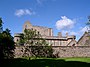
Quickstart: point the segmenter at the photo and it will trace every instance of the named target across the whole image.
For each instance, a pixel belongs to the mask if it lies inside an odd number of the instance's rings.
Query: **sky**
[[[21,33],[22,31],[23,25],[26,21],[30,21],[31,24],[34,25],[48,27],[53,29],[54,36],[55,36],[59,33],[57,32],[62,32],[62,33],[64,37],[67,32],[68,32],[69,35],[74,35],[76,36],[76,40],[80,40],[79,39],[87,29],[86,23],[88,22],[88,17],[90,14],[90,0],[0,0],[0,16],[2,19],[4,24],[3,25],[3,29],[9,28],[11,31],[11,35],[14,36],[14,33]]]

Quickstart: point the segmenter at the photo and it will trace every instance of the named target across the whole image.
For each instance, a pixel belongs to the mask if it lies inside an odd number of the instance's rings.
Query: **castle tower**
[[[15,33],[14,36],[14,41],[17,45],[22,37],[23,33]]]
[[[61,38],[62,37],[62,33],[60,32],[58,32],[58,37]]]
[[[26,21],[23,26],[23,33],[25,29],[31,29],[32,27],[32,23],[31,25],[30,21]]]

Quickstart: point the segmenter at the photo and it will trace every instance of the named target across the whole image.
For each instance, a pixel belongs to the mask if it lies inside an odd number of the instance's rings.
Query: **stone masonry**
[[[66,33],[66,36],[62,36],[62,33],[60,32],[59,31],[57,36],[53,36],[53,32],[52,28],[50,28],[39,26],[33,26],[28,20],[23,26],[23,32],[25,28],[28,29],[33,29],[39,31],[43,38],[45,38],[48,44],[51,45],[52,45],[53,50],[54,50],[53,54],[56,55],[57,53],[58,57],[90,57],[90,37],[88,32],[85,32],[82,37],[78,40],[78,42],[74,39],[77,38],[73,35],[68,35],[68,33]],[[22,57],[24,53],[24,46],[19,46],[21,45],[17,46],[16,44],[15,55],[15,57]],[[24,32],[20,33],[15,33],[14,37],[14,41],[17,43],[20,39],[20,35],[24,34],[22,33]],[[28,55],[31,56],[30,52],[28,52]]]
[[[52,47],[54,51],[53,54],[54,55],[56,55],[57,53],[58,57],[90,57],[90,46],[73,46],[75,47],[71,46],[54,46]],[[16,47],[15,53],[15,57],[18,58],[19,57],[23,57],[24,53],[24,46],[20,46],[22,47]],[[30,56],[31,56],[30,52],[27,52],[29,57]]]
[[[53,32],[52,28],[50,28],[39,26],[34,26],[28,21],[26,21],[23,26],[23,33],[15,33],[14,37],[14,41],[17,42],[20,40],[20,35],[24,33],[24,29],[33,29],[39,31],[39,32],[42,36],[42,38],[46,39],[46,40],[49,45],[56,46],[73,46],[77,45],[77,43],[75,39],[76,37],[73,35],[68,35],[68,33],[66,33],[66,36],[62,36],[62,33],[60,32],[59,31],[57,36],[53,36]]]

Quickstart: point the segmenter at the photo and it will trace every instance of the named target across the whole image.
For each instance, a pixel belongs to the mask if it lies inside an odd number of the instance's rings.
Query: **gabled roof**
[[[88,34],[88,32],[85,32],[78,41],[77,43],[78,43],[82,40],[84,36]]]

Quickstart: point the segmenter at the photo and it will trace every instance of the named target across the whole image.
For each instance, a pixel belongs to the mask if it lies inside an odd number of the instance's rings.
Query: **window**
[[[71,45],[74,46],[75,46],[75,44]]]
[[[18,38],[17,41],[18,43]]]

